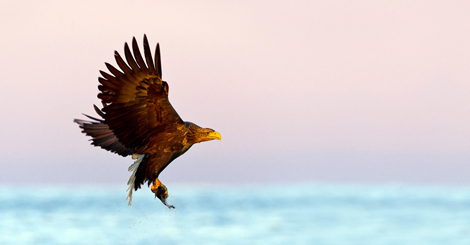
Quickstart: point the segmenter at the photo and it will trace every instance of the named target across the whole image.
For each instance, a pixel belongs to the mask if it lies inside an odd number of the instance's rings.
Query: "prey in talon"
[[[172,205],[167,204],[168,192],[167,188],[157,179],[155,184],[151,186],[151,189],[154,194],[156,199],[158,197],[164,205],[171,209],[172,209],[176,208]],[[158,185],[156,184],[159,183]]]
[[[100,84],[98,97],[101,101],[103,108],[94,107],[98,117],[89,116],[84,114],[89,120],[75,119],[84,134],[91,137],[91,144],[122,156],[131,156],[136,161],[127,169],[132,173],[128,181],[128,193],[129,205],[131,205],[133,191],[140,189],[143,184],[152,185],[150,189],[161,202],[170,209],[175,207],[167,203],[168,191],[158,178],[161,172],[174,160],[183,154],[196,143],[214,140],[221,140],[221,135],[213,129],[201,127],[191,122],[185,121],[180,117],[169,101],[169,84],[162,80],[162,73],[159,44],[157,44],[153,56],[146,36],[144,34],[143,45],[143,56],[135,38],[131,42],[132,49],[125,43],[123,57],[115,50],[114,57],[118,67],[105,63],[108,71],[100,71],[101,76],[98,80]],[[193,91],[201,94],[213,92],[210,88],[201,88],[201,91]]]

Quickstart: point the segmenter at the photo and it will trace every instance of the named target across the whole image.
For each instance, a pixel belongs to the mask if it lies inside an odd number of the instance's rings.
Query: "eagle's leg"
[[[167,204],[166,200],[168,197],[168,191],[165,185],[164,185],[160,182],[158,178],[156,178],[154,184],[151,186],[151,190],[154,194],[155,192],[155,197],[158,197],[164,205],[171,209],[176,207],[172,205]]]

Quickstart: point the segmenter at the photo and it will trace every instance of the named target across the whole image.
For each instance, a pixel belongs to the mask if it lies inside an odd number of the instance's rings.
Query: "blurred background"
[[[162,173],[162,179],[180,182],[213,182],[344,181],[469,183],[470,135],[470,71],[469,3],[465,1],[361,1],[357,2],[331,1],[205,1],[194,3],[190,1],[143,1],[131,4],[126,1],[93,1],[77,2],[45,1],[33,4],[28,1],[18,1],[2,7],[1,72],[1,151],[3,156],[0,182],[17,183],[18,178],[41,183],[98,183],[120,182],[128,177],[127,166],[131,161],[90,146],[87,140],[72,120],[84,113],[95,115],[91,104],[100,104],[96,97],[99,71],[106,69],[104,62],[115,64],[113,51],[123,52],[124,42],[130,42],[134,35],[141,43],[145,32],[152,46],[161,43],[163,78],[171,85],[170,100],[183,119],[221,131],[224,141],[197,145]]]
[[[132,161],[89,145],[88,139],[72,121],[83,113],[95,115],[92,105],[101,103],[97,98],[99,70],[106,70],[104,62],[115,65],[113,51],[123,52],[124,42],[130,42],[135,35],[141,47],[145,33],[152,47],[161,43],[163,77],[170,85],[170,101],[183,119],[222,133],[222,141],[198,144],[168,167],[160,177],[173,194],[172,185],[183,191],[190,187],[221,186],[232,188],[259,186],[270,188],[289,186],[305,195],[316,192],[318,185],[334,190],[359,185],[446,187],[458,192],[458,206],[470,196],[466,189],[470,182],[470,70],[470,20],[470,1],[180,1],[52,1],[18,1],[4,3],[0,11],[0,64],[1,98],[0,139],[0,181],[13,207],[21,200],[26,201],[30,187],[87,186],[92,189],[118,186],[118,197],[124,199],[127,180],[130,174],[127,170]],[[145,187],[135,195],[150,199],[150,205],[157,206]],[[38,242],[32,234],[26,241]],[[463,234],[470,229],[465,222]]]

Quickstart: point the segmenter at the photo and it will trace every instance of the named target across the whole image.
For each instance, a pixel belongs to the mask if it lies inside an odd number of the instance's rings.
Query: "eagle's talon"
[[[172,205],[167,204],[167,201],[166,201],[169,195],[168,196],[168,191],[165,185],[162,184],[157,178],[155,181],[154,185],[151,186],[151,191],[155,194],[155,198],[157,198],[158,197],[161,202],[170,209],[174,209],[175,207]]]

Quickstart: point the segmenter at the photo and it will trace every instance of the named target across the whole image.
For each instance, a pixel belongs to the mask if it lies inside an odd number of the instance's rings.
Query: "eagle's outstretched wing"
[[[116,50],[115,53],[115,59],[121,71],[106,62],[107,68],[111,74],[101,71],[100,83],[98,96],[103,102],[104,122],[113,132],[120,142],[128,149],[144,150],[147,146],[151,138],[159,133],[164,131],[167,126],[173,124],[185,124],[179,116],[170,103],[168,99],[169,85],[164,81],[162,81],[162,75],[159,45],[157,44],[155,55],[155,62],[153,61],[147,38],[148,37],[144,36],[144,50],[145,60],[143,59],[134,36],[132,43],[133,55],[127,43],[124,48],[126,63]]]
[[[108,125],[105,124],[103,119],[96,118],[85,114],[84,115],[93,121],[88,121],[79,119],[75,119],[74,122],[78,123],[81,129],[83,129],[82,132],[91,137],[92,145],[98,146],[104,149],[118,154],[122,156],[127,156],[134,153],[132,149],[128,149],[122,144],[119,141],[112,131],[109,129]],[[94,106],[95,110],[99,115],[103,117],[103,114],[95,104]]]

